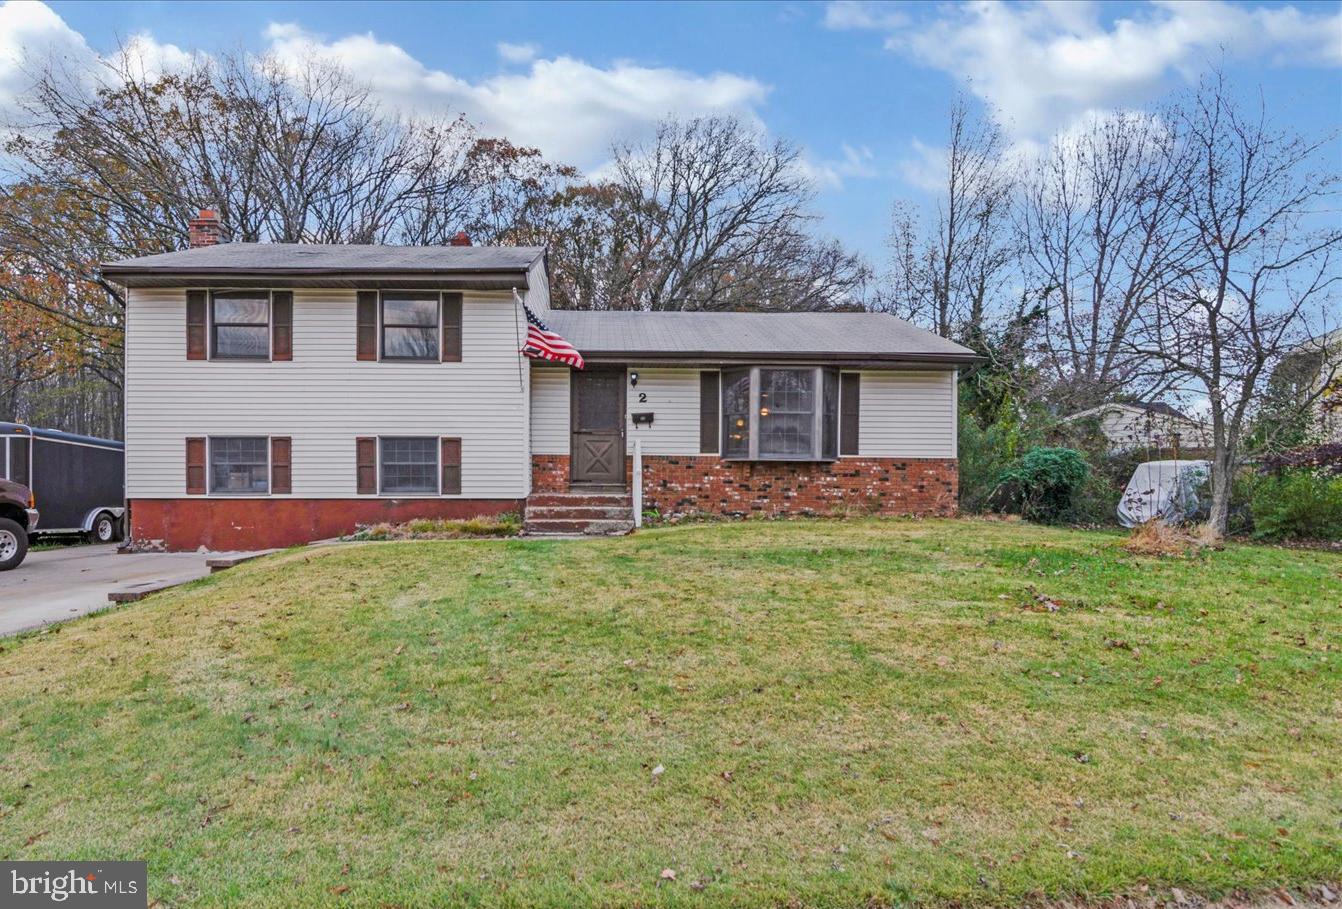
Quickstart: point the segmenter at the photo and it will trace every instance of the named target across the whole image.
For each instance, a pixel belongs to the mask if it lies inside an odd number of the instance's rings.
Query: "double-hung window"
[[[839,380],[836,370],[818,367],[745,367],[723,370],[722,377],[722,456],[727,459],[808,461],[831,460],[837,458]]]
[[[439,340],[440,294],[433,292],[385,291],[381,297],[381,347],[383,360],[421,361],[439,361]]]
[[[267,360],[270,356],[270,332],[271,298],[269,291],[222,291],[211,294],[211,342],[212,356],[216,359]]]
[[[380,494],[427,494],[438,495],[440,491],[439,480],[441,473],[439,467],[440,443],[437,437],[383,437],[379,439],[381,468],[379,490]]]
[[[209,493],[223,495],[267,495],[270,489],[269,437],[209,437]]]

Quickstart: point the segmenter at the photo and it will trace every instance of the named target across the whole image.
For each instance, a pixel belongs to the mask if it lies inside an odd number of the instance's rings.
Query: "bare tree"
[[[648,144],[619,146],[614,150],[613,177],[599,196],[610,224],[607,278],[603,282],[609,296],[598,304],[611,308],[656,310],[677,309],[708,310],[733,309],[815,310],[849,304],[861,291],[867,272],[859,259],[811,236],[818,217],[808,208],[813,190],[801,167],[799,151],[783,141],[768,141],[754,129],[734,118],[712,117],[684,121],[666,120]]]
[[[0,257],[15,280],[0,282],[0,299],[40,309],[73,330],[71,342],[82,356],[64,361],[120,387],[124,304],[121,288],[101,278],[99,262],[183,248],[187,244],[187,220],[200,208],[216,209],[227,238],[236,241],[441,244],[463,229],[485,243],[508,235],[575,175],[572,170],[549,164],[534,150],[480,137],[463,119],[415,120],[387,114],[372,101],[367,88],[340,70],[319,62],[231,56],[197,60],[185,70],[151,78],[133,54],[122,52],[93,72],[67,72],[55,65],[38,74],[26,97],[25,126],[6,146],[18,175],[0,189]]]
[[[1316,321],[1334,310],[1341,235],[1333,206],[1339,183],[1337,171],[1319,160],[1328,147],[1326,139],[1306,139],[1269,124],[1263,111],[1248,112],[1235,105],[1219,72],[1205,80],[1178,117],[1187,167],[1179,173],[1180,227],[1191,239],[1179,276],[1138,311],[1133,329],[1125,337],[1130,351],[1157,364],[1174,380],[1207,396],[1214,444],[1210,525],[1221,534],[1227,529],[1234,475],[1246,458],[1245,437],[1266,396],[1271,373],[1283,358],[1300,349],[1318,329]],[[1327,384],[1327,379],[1293,405],[1309,409]]]
[[[1173,132],[1162,117],[1130,111],[1093,119],[1074,132],[1059,136],[1029,170],[1018,212],[1018,228],[1025,255],[1025,279],[1045,308],[1041,362],[1052,376],[1055,402],[1070,410],[1105,402],[1119,393],[1138,398],[1164,392],[1163,373],[1150,374],[1126,343],[1139,315],[1183,264],[1189,252],[1185,234],[1180,231],[1182,163]]]
[[[1010,227],[1010,208],[1015,179],[1006,158],[1002,134],[991,118],[976,118],[967,99],[960,94],[951,105],[945,160],[945,186],[938,196],[930,224],[925,229],[909,205],[896,204],[889,243],[892,254],[887,307],[945,337],[954,337],[981,348],[989,314],[1008,298],[1002,294],[1002,277],[1017,255]]]

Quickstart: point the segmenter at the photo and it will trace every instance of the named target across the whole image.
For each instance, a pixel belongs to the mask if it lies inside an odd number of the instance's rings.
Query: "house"
[[[1300,403],[1309,401],[1308,436],[1312,442],[1342,442],[1342,329],[1335,330],[1308,339],[1289,352],[1274,369],[1272,381],[1282,388],[1289,389],[1290,398]]]
[[[1188,450],[1208,448],[1212,443],[1210,427],[1206,423],[1193,419],[1165,402],[1124,401],[1099,405],[1062,418],[1062,423],[1079,423],[1085,421],[1095,421],[1100,432],[1109,443],[1109,452],[1114,453],[1144,449],[1159,450],[1168,449]]]
[[[106,264],[102,274],[126,288],[126,481],[133,539],[174,549],[276,547],[336,536],[364,524],[424,517],[470,517],[525,509],[531,530],[619,529],[631,517],[629,487],[635,445],[641,451],[643,506],[667,514],[778,515],[856,510],[890,514],[951,514],[957,506],[956,368],[975,359],[971,351],[887,315],[870,313],[781,314],[551,311],[544,249],[455,245],[430,248],[219,243],[217,221],[206,212],[191,223],[192,249]],[[528,326],[520,302],[576,346],[587,362],[581,371],[533,361],[518,355]]]

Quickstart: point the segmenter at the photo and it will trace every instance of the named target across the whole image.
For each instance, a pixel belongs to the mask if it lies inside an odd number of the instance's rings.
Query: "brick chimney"
[[[221,230],[218,215],[214,210],[202,209],[196,217],[189,220],[188,225],[189,247],[196,248],[217,245],[221,238]]]
[[[471,246],[472,244],[470,237],[465,231],[459,231],[453,236],[449,242],[451,246]]]

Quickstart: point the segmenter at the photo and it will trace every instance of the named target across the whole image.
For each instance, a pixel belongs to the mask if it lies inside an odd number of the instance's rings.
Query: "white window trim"
[[[208,361],[230,363],[274,363],[274,313],[273,309],[274,299],[274,289],[245,288],[241,287],[233,288],[203,288],[206,295],[207,310],[206,321]],[[259,293],[264,292],[267,297],[267,312],[266,327],[267,349],[265,358],[218,356],[216,352],[216,340],[214,298],[216,293],[236,293],[253,291]]]
[[[407,434],[377,436],[376,464],[377,484],[377,497],[389,499],[423,499],[444,497],[442,490],[442,441],[449,436],[426,436]],[[432,438],[435,442],[434,450],[435,468],[434,475],[436,492],[389,493],[383,491],[383,453],[382,444],[384,439],[397,439],[399,438],[421,439]]]
[[[273,480],[272,447],[272,436],[266,435],[242,434],[232,435],[220,434],[216,436],[206,434],[205,482],[207,496],[227,499],[268,498],[274,497],[272,491]],[[266,441],[265,451],[266,457],[266,493],[249,492],[231,493],[214,491],[212,472],[212,449],[216,438],[224,439],[235,438],[255,439],[262,438]],[[292,446],[290,456],[292,472]]]

